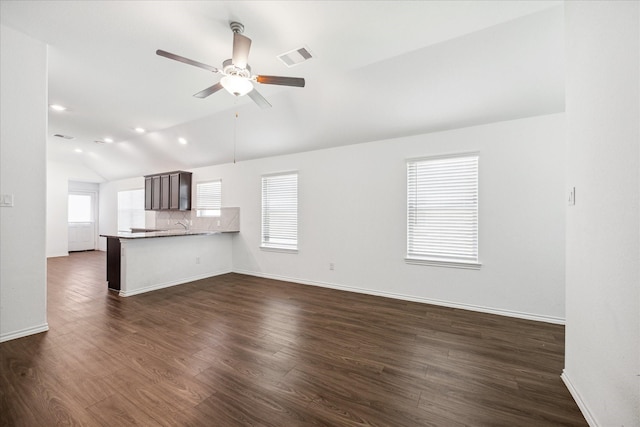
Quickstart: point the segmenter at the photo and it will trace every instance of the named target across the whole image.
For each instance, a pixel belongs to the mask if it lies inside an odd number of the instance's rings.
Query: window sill
[[[466,269],[478,270],[481,268],[482,264],[478,262],[446,261],[447,260],[435,260],[415,258],[410,258],[406,257],[405,260],[406,264],[432,266],[453,268]]]
[[[299,249],[295,248],[296,249],[277,247],[267,246],[261,245],[260,248],[261,250],[275,252],[286,253],[297,254]]]

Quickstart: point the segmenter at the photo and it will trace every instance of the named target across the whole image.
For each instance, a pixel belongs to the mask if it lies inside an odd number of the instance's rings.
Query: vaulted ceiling
[[[83,164],[105,179],[110,180],[169,170],[189,168],[311,150],[564,111],[563,16],[562,2],[514,1],[16,1],[1,0],[0,23],[49,44],[49,103],[67,106],[66,112],[49,111],[48,152],[49,160]],[[249,60],[253,73],[305,77],[306,88],[255,84],[273,108],[261,109],[246,96],[236,97],[222,90],[202,100],[191,95],[219,81],[219,75],[155,55],[161,49],[220,68],[224,60],[231,57],[232,40],[231,21],[241,22],[252,43]],[[276,56],[304,46],[310,50],[314,58],[289,69]],[[142,135],[133,130],[138,126],[148,130]],[[70,140],[59,138],[55,134],[71,136]],[[96,143],[112,137],[113,143]],[[177,143],[181,136],[188,144]]]

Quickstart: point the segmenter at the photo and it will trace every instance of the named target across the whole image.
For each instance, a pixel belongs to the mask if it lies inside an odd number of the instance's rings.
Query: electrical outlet
[[[329,270],[333,271],[335,268],[335,264],[333,263],[329,263]]]
[[[13,194],[2,194],[0,197],[0,206],[5,207],[13,207],[14,205],[14,198]]]

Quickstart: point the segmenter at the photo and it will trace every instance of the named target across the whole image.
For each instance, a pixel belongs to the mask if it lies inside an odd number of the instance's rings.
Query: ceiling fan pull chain
[[[237,128],[238,112],[235,113],[234,128],[234,137],[233,156],[233,162],[235,165],[236,161],[236,150],[237,132]]]

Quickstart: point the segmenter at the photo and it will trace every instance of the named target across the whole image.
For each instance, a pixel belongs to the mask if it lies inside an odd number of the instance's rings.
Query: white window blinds
[[[407,241],[407,260],[431,261],[435,263],[472,264],[478,264],[478,154],[473,154],[412,160],[407,162],[407,210],[408,214]]]
[[[196,183],[196,205],[197,217],[202,217],[221,216],[221,180],[215,180],[217,181],[203,182]]]
[[[285,174],[262,176],[262,240],[261,245],[266,248],[297,250],[298,214],[298,173],[289,173]]]
[[[118,231],[130,231],[131,228],[145,228],[145,212],[144,208],[145,200],[145,196],[144,189],[137,189],[135,190],[128,190],[118,191],[118,203],[117,207],[118,217]]]

